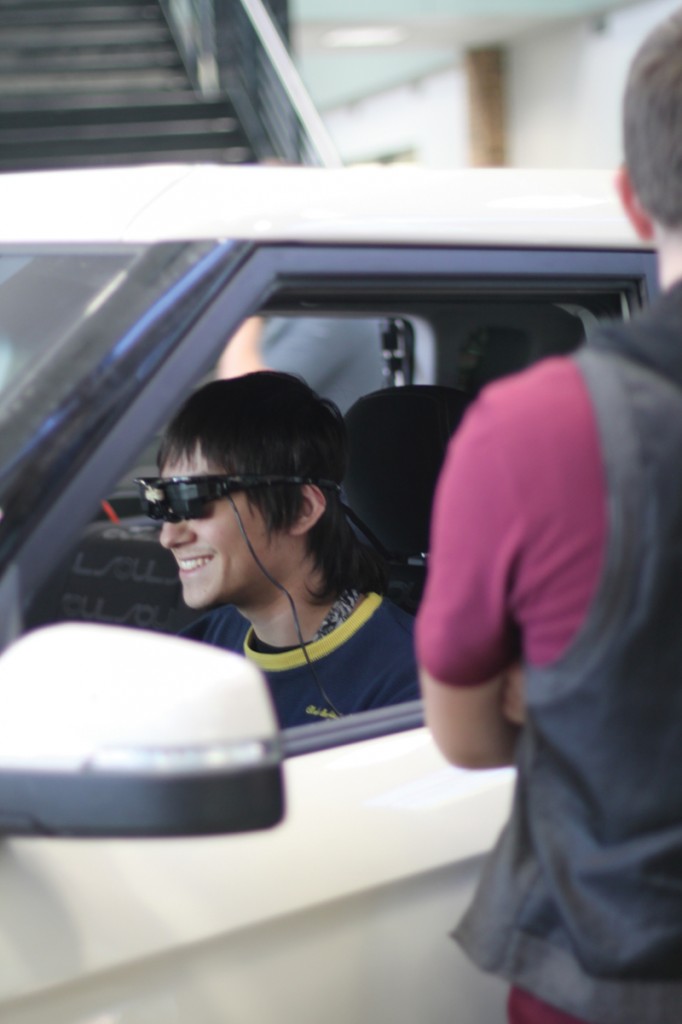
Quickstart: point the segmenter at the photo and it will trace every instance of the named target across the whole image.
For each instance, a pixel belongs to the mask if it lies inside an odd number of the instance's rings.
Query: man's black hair
[[[286,373],[262,371],[226,380],[214,380],[192,394],[167,427],[158,454],[159,471],[166,474],[169,466],[200,453],[214,470],[234,474],[290,475],[330,480],[341,485],[347,469],[348,443],[343,415],[334,403],[317,395],[302,379]],[[323,599],[337,596],[346,589],[383,592],[386,586],[386,567],[380,555],[361,542],[347,521],[338,495],[325,488],[326,510],[307,535],[308,550],[323,580],[322,590],[314,596]],[[269,532],[285,530],[295,522],[302,509],[301,485],[279,485],[247,491],[247,500],[261,512]]]

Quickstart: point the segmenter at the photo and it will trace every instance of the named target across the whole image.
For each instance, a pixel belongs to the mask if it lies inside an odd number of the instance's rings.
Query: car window
[[[29,375],[38,372],[46,358],[53,355],[62,341],[106,293],[111,291],[139,253],[131,248],[125,251],[111,252],[53,252],[31,253],[21,251],[0,253],[0,395]]]
[[[439,387],[467,402],[474,400],[485,385],[548,356],[566,354],[576,349],[601,320],[628,316],[641,300],[640,278],[612,271],[602,277],[583,274],[532,276],[461,276],[453,272],[432,278],[425,273],[393,280],[376,258],[376,281],[353,271],[310,284],[308,267],[301,270],[301,280],[284,279],[236,330],[228,317],[214,315],[202,345],[214,353],[210,376],[239,372],[224,363],[243,326],[259,321],[261,365],[299,373],[322,392],[335,385],[334,374],[341,374],[338,353],[352,347],[351,336],[361,336],[373,370],[357,375],[355,386],[340,403],[347,416],[360,397],[402,388]],[[155,414],[154,430],[138,435],[127,473],[101,493],[97,514],[26,608],[25,628],[63,619],[106,622],[175,634],[190,624],[198,614],[184,607],[174,559],[158,543],[159,525],[141,517],[134,476],[154,474],[160,410],[147,406]],[[425,574],[426,543],[419,549],[392,561],[388,595],[412,615],[416,610]],[[375,733],[413,727],[420,714],[418,704],[369,712],[363,729]],[[357,737],[358,722],[319,722],[328,743],[342,743]],[[394,464],[401,468],[401,441],[388,429],[378,463],[384,466],[390,453]],[[301,752],[320,742],[292,730],[288,752]],[[388,512],[372,522],[370,534],[381,540],[382,522],[395,517]],[[415,491],[405,479],[401,491],[404,506],[413,503]],[[182,398],[164,409],[171,417]],[[186,394],[196,386],[196,376],[188,382]],[[426,439],[416,436],[416,445],[428,446]],[[406,265],[420,264],[405,253]],[[565,265],[571,267],[573,257],[564,256]]]
[[[396,386],[395,376],[404,384],[434,384],[451,388],[473,399],[487,383],[549,355],[569,352],[582,344],[586,328],[596,325],[604,314],[612,315],[620,309],[620,298],[615,294],[608,303],[603,295],[583,303],[563,303],[533,299],[463,299],[447,306],[419,307],[414,311],[376,317],[265,315],[258,319],[266,330],[272,327],[274,341],[262,347],[262,364],[304,375],[310,384],[328,395],[334,392],[333,374],[325,374],[333,361],[340,376],[345,372],[342,359],[330,360],[327,350],[348,343],[348,363],[357,353],[357,337],[369,350],[374,373],[359,375],[351,401],[344,404],[344,413],[363,394]],[[195,617],[181,606],[174,565],[157,546],[158,525],[140,519],[139,493],[133,482],[135,477],[155,474],[159,434],[154,434],[139,454],[135,463],[112,491],[103,495],[97,518],[81,539],[81,549],[70,557],[70,571],[45,589],[46,595],[34,611],[34,622],[50,617],[99,619],[173,632]],[[224,374],[228,344],[208,378]],[[115,555],[117,538],[126,555]],[[254,367],[246,360],[242,368],[248,372]],[[77,590],[67,589],[78,581]],[[415,370],[415,364],[429,370]]]

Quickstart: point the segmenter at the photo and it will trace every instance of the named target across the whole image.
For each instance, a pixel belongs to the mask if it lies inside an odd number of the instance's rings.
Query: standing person
[[[227,378],[266,369],[291,373],[302,377],[319,394],[334,401],[344,413],[363,394],[381,388],[383,383],[383,363],[380,321],[352,318],[272,317],[266,320],[254,316],[247,320],[231,339],[217,366],[217,376]]]
[[[509,1019],[515,1024],[675,1024],[682,1019],[682,447],[682,10],[649,35],[632,63],[624,97],[625,166],[617,175],[617,190],[636,232],[657,246],[662,296],[630,322],[603,328],[577,356],[553,359],[485,390],[451,445],[438,489],[433,517],[430,568],[416,635],[427,721],[445,757],[470,768],[517,763],[517,785],[511,817],[487,863],[475,900],[457,930],[457,939],[479,967],[510,980]]]
[[[191,395],[164,433],[157,462],[162,477],[138,481],[145,510],[152,518],[164,520],[160,541],[176,557],[186,605],[208,612],[183,632],[189,637],[244,654],[261,667],[268,679],[281,726],[305,724],[419,698],[411,617],[382,596],[387,575],[381,558],[360,542],[348,522],[339,492],[348,461],[345,424],[338,408],[292,375],[267,371],[212,382]]]

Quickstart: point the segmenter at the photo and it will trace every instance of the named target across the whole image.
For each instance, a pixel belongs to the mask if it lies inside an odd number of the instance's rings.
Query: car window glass
[[[256,325],[257,333],[245,342],[237,335],[221,347],[213,375],[230,375],[266,367],[301,374],[314,388],[338,401],[345,413],[359,396],[403,384],[443,386],[472,400],[486,384],[548,356],[572,352],[602,319],[621,316],[625,303],[619,289],[611,288],[576,294],[575,289],[558,289],[548,294],[442,295],[438,301],[410,302],[404,306],[378,301],[372,310],[350,307],[350,313],[321,309],[302,315],[269,310],[245,323],[244,335]],[[150,437],[126,477],[103,498],[99,514],[28,611],[28,627],[62,619],[107,622],[175,634],[200,615],[184,606],[175,560],[158,542],[159,525],[141,517],[137,492],[132,482],[135,476],[154,474],[158,437]],[[425,574],[424,552],[390,565],[389,597],[414,614]],[[368,362],[339,400],[338,389],[343,373],[342,352],[355,348],[355,360],[368,353]],[[385,715],[367,712],[391,730],[401,728],[402,717],[388,708]],[[351,727],[331,724],[341,743]],[[405,480],[402,503],[411,503],[413,491]],[[293,752],[307,746],[294,730]],[[404,720],[414,722],[414,707]],[[395,447],[388,438],[386,452]],[[400,467],[400,451],[393,461]]]
[[[44,359],[53,353],[60,343],[88,313],[101,296],[111,289],[136,256],[136,251],[132,249],[126,252],[77,254],[46,253],[38,254],[0,252],[0,395],[21,380],[38,371]]]

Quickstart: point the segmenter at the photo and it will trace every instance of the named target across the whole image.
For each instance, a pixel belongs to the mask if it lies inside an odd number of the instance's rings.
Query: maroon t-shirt
[[[553,358],[487,389],[471,409],[450,444],[434,501],[427,583],[415,627],[418,659],[435,679],[460,687],[489,681],[520,657],[535,665],[548,665],[564,652],[579,629],[596,588],[604,554],[606,527],[605,485],[595,418],[581,375],[571,359]]]
[[[549,665],[565,652],[579,630],[596,589],[604,555],[607,517],[605,482],[593,409],[579,370],[569,358],[552,358],[523,373],[487,388],[468,414],[449,447],[434,502],[427,584],[415,627],[418,660],[436,680],[459,687],[485,683],[520,659],[534,665]],[[582,1024],[518,989],[511,990],[508,1015],[512,1024]]]

